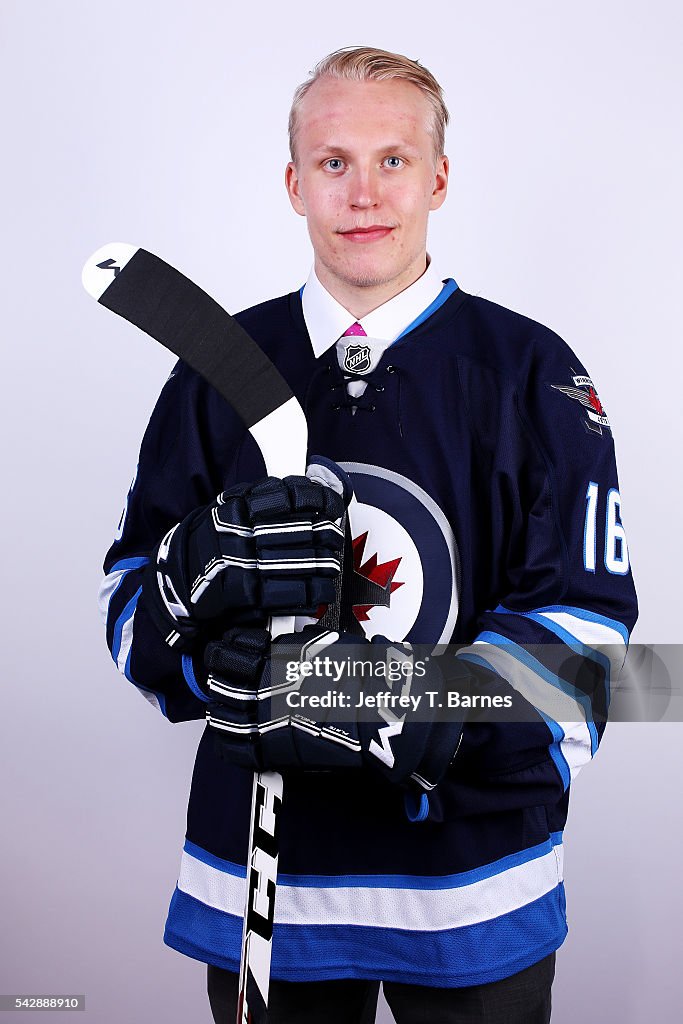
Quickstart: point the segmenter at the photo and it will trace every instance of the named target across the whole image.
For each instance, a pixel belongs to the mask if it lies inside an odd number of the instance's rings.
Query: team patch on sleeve
[[[611,429],[611,425],[591,379],[586,375],[577,375],[572,373],[573,386],[558,384],[548,384],[550,388],[557,390],[570,399],[578,402],[586,409],[586,418],[582,420],[586,429],[592,433],[603,434],[603,428]]]

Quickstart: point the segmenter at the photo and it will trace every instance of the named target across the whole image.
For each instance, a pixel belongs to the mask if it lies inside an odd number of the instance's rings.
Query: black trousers
[[[551,1013],[551,989],[555,968],[555,952],[533,966],[500,981],[463,988],[437,988],[388,982],[383,983],[384,994],[397,1024],[549,1024]],[[336,980],[300,983],[271,980],[269,994],[269,1024],[374,1024],[380,983],[361,980]],[[215,1024],[233,1024],[236,1018],[238,975],[208,964],[208,993]]]

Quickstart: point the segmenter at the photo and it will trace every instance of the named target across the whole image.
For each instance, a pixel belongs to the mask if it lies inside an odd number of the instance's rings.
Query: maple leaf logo
[[[375,552],[363,563],[368,535],[367,531],[353,541],[353,580],[351,586],[351,602],[356,619],[360,622],[367,621],[369,617],[368,613],[374,607],[390,607],[390,594],[405,584],[394,579],[402,557],[380,563]]]
[[[588,397],[591,405],[599,415],[604,415],[604,410],[599,398],[594,388],[590,386],[588,393]]]
[[[367,531],[352,541],[353,566],[351,571],[347,570],[343,580],[339,616],[347,632],[363,636],[364,631],[360,623],[369,621],[369,613],[373,608],[380,607],[389,608],[392,593],[405,583],[394,579],[402,557],[379,563],[376,553],[363,562],[368,533]],[[320,605],[315,614],[319,620],[325,618],[329,605]]]

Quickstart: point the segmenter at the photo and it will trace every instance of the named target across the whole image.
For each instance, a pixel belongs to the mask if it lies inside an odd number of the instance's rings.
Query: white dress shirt
[[[386,349],[398,339],[439,297],[448,278],[441,276],[427,253],[428,264],[424,273],[411,285],[363,317],[359,321],[325,289],[312,268],[302,292],[303,314],[315,356],[319,357],[336,343],[339,366],[344,370],[347,347],[367,346],[369,358],[365,363],[365,373],[373,370]],[[346,387],[350,396],[359,398],[367,386],[361,381],[350,381]],[[358,321],[367,335],[343,337],[345,331]]]

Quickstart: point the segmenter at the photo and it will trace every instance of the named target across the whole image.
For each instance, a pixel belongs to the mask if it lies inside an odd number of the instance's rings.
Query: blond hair
[[[317,63],[307,80],[296,88],[288,120],[289,148],[292,161],[296,163],[296,139],[300,106],[305,96],[314,83],[323,77],[360,81],[384,81],[392,79],[402,79],[416,85],[426,97],[432,109],[431,123],[428,127],[433,137],[435,163],[444,152],[445,129],[449,121],[449,114],[444,101],[442,88],[430,71],[418,62],[396,53],[366,46],[356,46],[339,49],[330,54]]]

